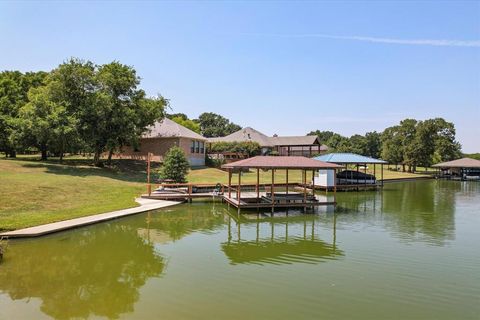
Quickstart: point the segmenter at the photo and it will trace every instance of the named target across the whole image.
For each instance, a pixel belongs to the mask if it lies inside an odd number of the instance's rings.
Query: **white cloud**
[[[249,34],[243,34],[246,35],[257,36],[274,37],[297,38],[320,38],[329,39],[346,40],[379,43],[407,45],[434,46],[465,47],[480,47],[480,40],[458,40],[436,39],[404,39],[388,38],[364,36],[341,36],[322,34],[278,34],[256,33]]]

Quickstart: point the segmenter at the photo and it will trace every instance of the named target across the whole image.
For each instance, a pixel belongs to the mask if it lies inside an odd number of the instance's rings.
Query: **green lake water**
[[[252,213],[238,217],[236,211],[220,203],[194,202],[31,240],[10,241],[4,261],[0,265],[0,319],[306,319],[480,319],[480,182],[431,181],[390,183],[381,191],[337,193],[337,207],[320,207],[313,213],[303,214],[298,211],[278,212],[274,215]]]

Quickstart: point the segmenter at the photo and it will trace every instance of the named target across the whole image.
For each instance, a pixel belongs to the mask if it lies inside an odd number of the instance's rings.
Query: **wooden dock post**
[[[273,215],[275,204],[275,196],[274,191],[275,193],[274,187],[275,187],[274,183],[275,179],[274,181],[274,175],[275,169],[272,169],[271,186],[272,205],[272,213]]]
[[[151,157],[152,153],[148,152],[150,153],[147,153],[147,192],[150,197],[151,194],[151,186],[150,181],[151,163]]]

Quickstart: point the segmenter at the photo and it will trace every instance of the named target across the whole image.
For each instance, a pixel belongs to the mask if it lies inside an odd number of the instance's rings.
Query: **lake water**
[[[431,181],[388,184],[383,191],[337,193],[338,207],[319,207],[315,213],[303,214],[297,211],[279,212],[274,215],[252,213],[238,217],[236,211],[220,203],[197,203],[181,205],[31,240],[10,241],[5,259],[0,265],[0,319],[70,319],[74,318],[111,319],[253,319],[480,319],[480,182]]]

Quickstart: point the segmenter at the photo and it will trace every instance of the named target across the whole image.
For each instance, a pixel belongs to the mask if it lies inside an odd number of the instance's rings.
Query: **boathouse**
[[[319,170],[318,173],[314,180],[314,186],[321,189],[331,189],[335,186],[339,189],[357,189],[361,186],[365,188],[370,188],[375,187],[378,185],[383,185],[383,166],[388,163],[386,161],[352,153],[331,153],[315,157],[316,160],[332,163],[344,166],[345,170],[339,172],[335,172],[324,170]],[[376,178],[376,165],[380,165],[381,178],[379,183]],[[374,174],[367,173],[370,164],[374,168],[370,172]]]
[[[433,165],[432,167],[440,169],[440,177],[453,178],[451,179],[474,180],[480,180],[480,160],[470,158],[466,158],[440,163]]]
[[[284,208],[299,207],[304,208],[335,203],[335,199],[322,201],[315,195],[314,190],[307,191],[307,175],[311,173],[312,180],[318,170],[329,170],[334,172],[343,166],[300,156],[257,156],[223,165],[222,168],[228,171],[228,184],[224,190],[223,199],[227,202],[240,210],[246,208],[271,208],[272,212],[276,207]],[[243,171],[252,169],[256,171],[256,184],[252,190],[247,190],[243,188],[241,179]],[[298,183],[289,184],[289,170],[300,170],[302,173],[302,187],[301,192],[290,190],[291,187],[298,186]],[[266,185],[260,186],[260,170],[271,172],[271,183]],[[285,174],[286,180],[284,184],[276,187],[275,180],[275,173],[282,170]],[[238,182],[236,186],[232,185],[232,177],[237,174]]]

